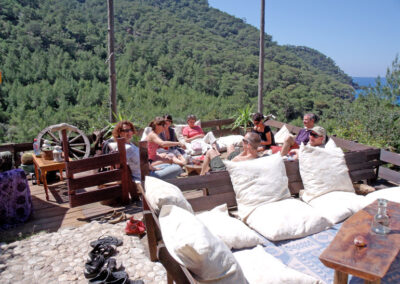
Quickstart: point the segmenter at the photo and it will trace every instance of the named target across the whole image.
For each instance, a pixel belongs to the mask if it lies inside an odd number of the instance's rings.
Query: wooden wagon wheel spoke
[[[68,146],[70,150],[70,154],[74,159],[78,159],[87,158],[90,153],[90,142],[86,135],[80,130],[77,127],[64,123],[56,125],[52,125],[42,130],[38,135],[37,140],[43,145],[44,140],[48,140],[53,147],[57,145],[62,146],[62,135],[61,133],[63,129],[67,129]],[[55,133],[58,132],[58,135]]]

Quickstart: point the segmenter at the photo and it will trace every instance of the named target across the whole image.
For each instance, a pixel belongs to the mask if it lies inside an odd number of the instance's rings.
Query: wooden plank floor
[[[46,200],[45,193],[43,185],[32,185],[32,181],[28,181],[31,192],[33,207],[33,211],[31,217],[26,223],[18,225],[17,227],[4,231],[0,232],[0,242],[9,242],[15,240],[43,231],[50,232],[54,232],[63,227],[77,227],[85,224],[90,221],[93,217],[103,215],[113,211],[114,210],[122,210],[133,206],[121,207],[114,207],[102,205],[99,202],[73,208],[69,207],[66,184],[65,180],[53,183],[49,183],[49,201]]]

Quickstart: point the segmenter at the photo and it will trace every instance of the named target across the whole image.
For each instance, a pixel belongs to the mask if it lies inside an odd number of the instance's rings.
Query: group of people
[[[218,171],[225,170],[225,166],[222,160],[216,140],[211,131],[205,134],[201,127],[196,125],[196,118],[193,114],[187,117],[187,126],[183,128],[182,133],[185,143],[178,141],[176,133],[172,127],[173,121],[172,116],[168,114],[162,117],[156,117],[149,125],[151,131],[146,138],[148,149],[148,154],[150,175],[156,177],[163,179],[169,179],[174,178],[182,174],[182,168],[187,162],[185,148],[195,141],[201,145],[204,158],[201,173],[203,175],[210,171]],[[304,128],[302,128],[296,137],[289,135],[285,138],[282,146],[276,146],[273,133],[269,127],[264,124],[264,116],[260,113],[253,114],[253,122],[254,126],[251,132],[246,133],[242,141],[242,151],[230,144],[227,149],[227,159],[233,161],[241,161],[255,159],[261,156],[271,154],[271,146],[275,152],[279,151],[282,156],[289,156],[295,159],[298,157],[298,150],[300,145],[309,143],[313,147],[323,147],[327,140],[326,132],[324,128],[315,125],[316,117],[313,113],[304,114],[303,120]],[[136,181],[140,181],[141,177],[140,168],[140,157],[138,147],[132,143],[132,138],[137,132],[132,122],[126,120],[118,122],[113,131],[113,138],[116,139],[122,137],[126,139],[126,144],[127,162],[131,170],[132,178]],[[205,149],[203,145],[207,145]]]

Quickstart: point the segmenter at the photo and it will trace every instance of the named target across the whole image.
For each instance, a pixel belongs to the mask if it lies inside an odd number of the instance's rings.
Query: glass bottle
[[[385,199],[378,199],[378,210],[376,215],[374,216],[371,230],[376,233],[378,234],[385,235],[389,233],[390,232],[389,223],[389,217],[386,212],[387,208],[387,200]]]

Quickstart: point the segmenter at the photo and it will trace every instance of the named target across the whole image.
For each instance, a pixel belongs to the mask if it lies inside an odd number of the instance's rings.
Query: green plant
[[[104,135],[102,136],[106,139],[110,138],[112,136],[112,132],[118,122],[127,120],[132,122],[134,121],[133,116],[129,116],[120,112],[118,115],[114,113],[113,112],[114,117],[118,120],[115,122],[111,123],[107,121],[107,129]],[[138,136],[134,135],[132,139],[135,144],[137,144],[139,141],[140,140]],[[139,125],[135,125],[135,128],[139,127],[137,126]]]
[[[250,105],[247,105],[245,108],[241,109],[238,110],[237,115],[233,118],[236,118],[233,125],[233,129],[235,129],[239,127],[243,127],[245,132],[246,132],[248,127],[251,127],[252,122],[252,118],[251,109]]]

